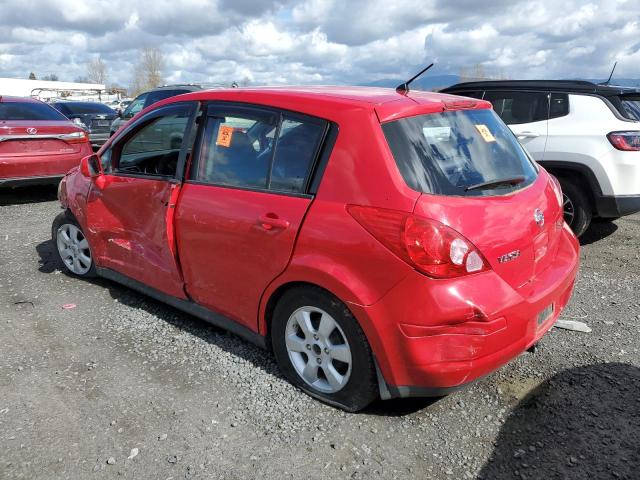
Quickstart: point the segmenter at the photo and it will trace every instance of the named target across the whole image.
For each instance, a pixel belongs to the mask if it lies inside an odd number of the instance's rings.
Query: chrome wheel
[[[331,315],[318,308],[306,306],[298,309],[292,313],[288,320],[285,331],[285,342],[287,351],[292,364],[297,373],[307,384],[323,393],[335,393],[342,389],[347,383],[351,373],[352,359],[350,346],[343,331]]]
[[[56,241],[59,254],[66,267],[73,273],[79,275],[83,275],[90,271],[92,263],[91,253],[88,242],[82,232],[76,225],[66,223],[59,227],[56,234]]]
[[[567,224],[571,226],[574,220],[575,216],[575,211],[573,203],[567,195],[563,193],[563,209],[564,219]]]

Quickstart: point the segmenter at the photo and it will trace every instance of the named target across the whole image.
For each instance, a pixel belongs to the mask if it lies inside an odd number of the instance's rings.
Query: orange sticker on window
[[[486,142],[495,142],[496,140],[486,125],[482,124],[476,124],[475,127],[485,141]]]
[[[218,145],[226,147],[230,147],[234,130],[233,127],[227,126],[220,126],[216,142],[216,145]]]

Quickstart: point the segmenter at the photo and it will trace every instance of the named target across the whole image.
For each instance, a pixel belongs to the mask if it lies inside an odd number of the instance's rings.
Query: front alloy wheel
[[[68,271],[75,275],[85,277],[90,277],[95,275],[95,268],[89,243],[80,227],[72,216],[65,212],[57,216],[52,225],[52,236],[58,257],[61,262]]]

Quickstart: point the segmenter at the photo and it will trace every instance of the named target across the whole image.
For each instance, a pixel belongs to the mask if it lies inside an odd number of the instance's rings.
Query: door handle
[[[518,138],[535,138],[540,136],[540,134],[535,132],[527,131],[523,131],[515,134]]]
[[[280,229],[286,229],[290,226],[290,222],[286,220],[278,218],[277,215],[270,213],[262,215],[258,218],[259,225],[265,230]]]

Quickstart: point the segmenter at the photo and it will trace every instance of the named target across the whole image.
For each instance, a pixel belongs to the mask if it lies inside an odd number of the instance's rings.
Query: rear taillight
[[[60,135],[59,138],[70,144],[74,144],[83,143],[89,142],[89,137],[86,131],[77,131],[75,132]]]
[[[346,209],[366,230],[391,251],[422,273],[435,278],[451,278],[490,269],[488,264],[475,246],[455,230],[437,221],[393,210],[351,205]]]
[[[610,132],[607,136],[610,142],[616,149],[624,151],[640,151],[640,131],[622,131],[618,132]]]

